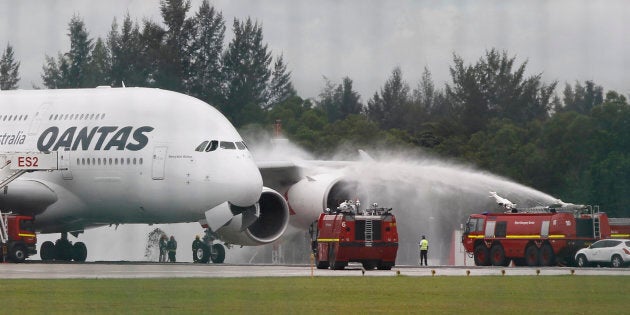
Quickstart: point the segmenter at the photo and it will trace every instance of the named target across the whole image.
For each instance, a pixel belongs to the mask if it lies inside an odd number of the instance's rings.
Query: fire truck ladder
[[[1,213],[0,214],[0,240],[2,244],[6,244],[8,241],[8,228],[7,215],[9,214]]]
[[[599,210],[599,206],[594,206],[592,210],[593,224],[593,235],[595,239],[601,239],[600,220]]]
[[[373,239],[373,224],[372,220],[368,219],[366,220],[365,221],[365,238],[366,246],[371,246]]]

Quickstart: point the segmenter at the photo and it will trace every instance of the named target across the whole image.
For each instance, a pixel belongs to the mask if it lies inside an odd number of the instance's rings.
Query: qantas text
[[[125,150],[136,151],[140,150],[146,146],[149,140],[146,134],[154,130],[152,126],[143,126],[135,129],[131,126],[121,127],[116,126],[86,127],[79,129],[76,127],[71,127],[62,132],[58,128],[53,126],[45,130],[40,136],[37,142],[38,151],[56,151],[60,148],[68,150],[89,150],[94,141],[93,150]]]

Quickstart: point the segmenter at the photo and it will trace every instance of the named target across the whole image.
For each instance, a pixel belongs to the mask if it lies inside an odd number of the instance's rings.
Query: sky
[[[453,53],[462,57],[467,64],[473,64],[492,48],[505,51],[519,63],[527,62],[528,75],[541,74],[545,82],[559,81],[560,88],[556,91],[559,95],[565,83],[573,84],[577,81],[591,80],[609,90],[615,90],[626,95],[630,94],[630,38],[626,33],[630,26],[630,1],[616,0],[607,1],[589,0],[462,1],[376,0],[217,0],[209,2],[224,15],[226,22],[226,41],[232,37],[232,20],[251,18],[262,24],[265,40],[274,56],[283,55],[299,95],[304,98],[317,97],[325,85],[324,77],[339,85],[346,76],[352,80],[364,103],[381,89],[395,67],[400,67],[404,78],[413,89],[417,85],[425,67],[431,71],[434,81],[439,88],[450,82],[449,68],[453,63]],[[99,1],[77,0],[0,0],[0,46],[3,52],[8,42],[14,48],[16,60],[20,61],[20,88],[27,89],[42,85],[41,76],[45,55],[54,56],[69,49],[68,24],[74,13],[82,17],[91,36],[105,38],[115,17],[120,22],[128,12],[132,18],[140,22],[145,18],[160,23],[159,0],[117,0]],[[191,12],[196,12],[201,1],[193,0]]]

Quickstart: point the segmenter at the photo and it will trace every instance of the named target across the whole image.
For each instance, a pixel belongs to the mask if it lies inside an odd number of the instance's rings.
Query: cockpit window
[[[209,143],[211,144],[206,148],[206,152],[208,152],[216,150],[218,146],[218,142],[217,140],[213,140]]]
[[[209,141],[205,141],[201,143],[195,150],[195,151],[202,152],[205,150],[207,145],[208,145]]]
[[[236,142],[236,147],[240,150],[245,150],[246,148],[245,144],[242,142]]]
[[[220,143],[220,147],[223,149],[236,149],[236,147],[234,143],[233,142],[221,141]]]

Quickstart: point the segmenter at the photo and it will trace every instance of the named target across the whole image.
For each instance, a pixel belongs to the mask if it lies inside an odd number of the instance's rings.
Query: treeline
[[[186,93],[216,106],[238,127],[247,134],[255,134],[261,130],[269,130],[276,120],[281,120],[285,134],[288,138],[321,157],[328,157],[336,153],[350,153],[360,149],[373,149],[417,151],[461,160],[574,203],[600,204],[604,210],[617,216],[630,216],[630,108],[625,97],[614,91],[605,92],[602,87],[590,81],[565,84],[564,89],[559,89],[557,82],[544,83],[540,74],[526,75],[527,62],[519,63],[505,51],[489,50],[474,63],[467,63],[455,53],[450,67],[451,81],[442,87],[435,86],[428,68],[413,87],[404,79],[401,68],[395,68],[382,87],[364,102],[354,89],[352,78],[346,77],[339,84],[326,80],[321,93],[316,99],[303,99],[297,95],[282,55],[274,57],[263,39],[262,25],[249,19],[232,21],[233,39],[224,47],[226,26],[222,14],[205,0],[196,12],[190,12],[190,2],[181,0],[161,1],[162,25],[151,21],[134,22],[128,14],[120,26],[115,19],[107,38],[91,38],[81,18],[75,15],[69,23],[70,50],[53,57],[47,56],[43,67],[42,79],[46,88],[92,87],[100,85],[156,87]],[[14,61],[12,49],[8,45],[0,62],[0,87],[4,89],[17,87],[19,63]]]

